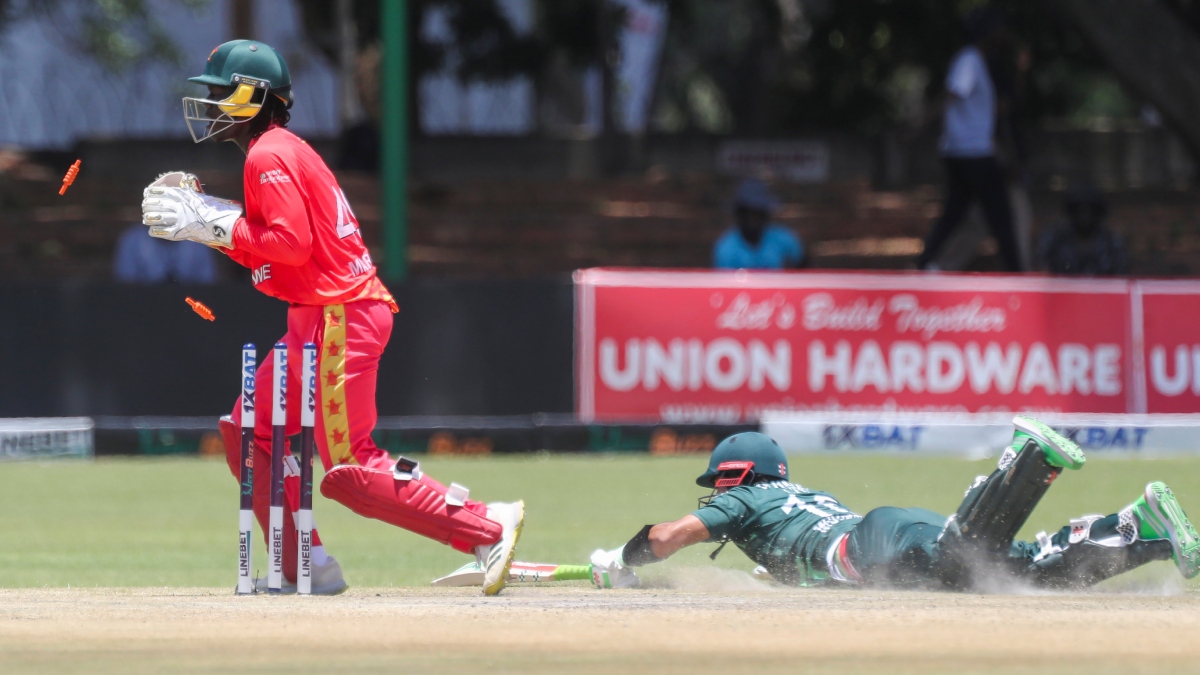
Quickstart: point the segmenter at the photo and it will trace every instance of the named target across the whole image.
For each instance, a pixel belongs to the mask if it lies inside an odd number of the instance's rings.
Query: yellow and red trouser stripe
[[[393,320],[393,305],[387,301],[371,299],[319,307],[319,316],[304,316],[303,324],[314,323],[313,330],[320,345],[318,368],[319,398],[322,410],[317,422],[318,443],[326,468],[346,464],[357,464],[382,468],[391,466],[391,460],[385,451],[377,447],[371,437],[377,420],[377,413],[375,401],[379,360],[390,337]],[[289,323],[297,308],[289,310]]]
[[[330,464],[335,465],[357,462],[352,451],[346,392],[347,329],[345,305],[338,304],[324,307],[322,321],[324,330],[318,365],[320,375],[319,398],[322,403],[322,418],[325,442]]]

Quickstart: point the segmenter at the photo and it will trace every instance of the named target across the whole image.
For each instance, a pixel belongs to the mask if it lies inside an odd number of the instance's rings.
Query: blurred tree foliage
[[[501,79],[536,69],[538,56],[535,43],[527,37],[518,36],[510,21],[494,0],[408,0],[409,30],[417,39],[410,41],[410,65],[415,75],[441,70],[453,57],[455,70],[462,79]],[[316,46],[331,60],[336,60],[339,47],[335,3],[328,0],[298,0],[305,31]],[[353,8],[360,50],[379,42],[380,0],[356,0]],[[421,39],[422,29],[433,10],[438,10],[447,18],[450,29],[455,39],[453,44]]]
[[[1055,0],[1055,7],[1072,23],[1103,58],[1111,71],[1127,88],[1155,105],[1155,116],[1165,120],[1187,143],[1195,156],[1200,157],[1200,121],[1195,113],[1200,107],[1200,41],[1197,34],[1197,19],[1200,12],[1193,3],[1183,0]]]
[[[1028,69],[1005,74],[1016,82],[1022,96],[1020,115],[1028,121],[1056,119],[1082,125],[1098,118],[1135,117],[1139,107],[1109,73],[1101,58],[1046,0],[655,0],[667,4],[670,18],[654,109],[655,129],[670,132],[800,133],[821,130],[843,130],[866,133],[920,122],[941,86],[947,63],[964,41],[959,20],[969,9],[990,4],[1009,12],[1014,54],[1027,53]],[[535,0],[537,15],[533,32],[519,35],[496,0],[409,0],[409,24],[418,38],[409,46],[414,88],[421,74],[452,67],[462,80],[495,80],[522,74],[544,77],[546,64],[557,57],[577,69],[602,63],[609,72],[617,63],[616,37],[624,18],[619,7],[603,0]],[[181,58],[163,26],[155,19],[151,0],[0,0],[0,23],[31,13],[74,17],[68,37],[110,69],[118,70],[149,61],[175,63]],[[306,32],[327,58],[334,59],[338,51],[334,3],[326,0],[298,0]],[[360,49],[379,42],[379,0],[356,0],[354,7]],[[1200,33],[1200,0],[1156,0],[1165,4],[1195,33]],[[454,42],[420,39],[425,22],[436,8],[445,19]],[[168,0],[190,8],[206,8],[213,0]]]
[[[182,62],[182,56],[166,28],[155,18],[153,3],[148,0],[0,0],[0,25],[29,16],[42,15],[51,18],[63,31],[63,37],[110,70],[121,71],[138,64],[155,63],[177,64]],[[211,0],[169,0],[174,3],[193,10],[207,8]]]
[[[409,44],[411,105],[416,103],[416,88],[422,75],[451,67],[462,81],[494,81],[518,75],[541,76],[545,65],[556,55],[562,54],[574,67],[599,63],[602,51],[612,55],[617,28],[624,22],[621,10],[610,3],[596,0],[556,0],[549,2],[536,0],[537,14],[534,30],[520,35],[496,0],[408,0],[408,23],[412,39]],[[306,33],[328,58],[336,59],[339,40],[334,3],[325,0],[298,0]],[[369,51],[380,42],[379,23],[379,0],[357,0],[353,6],[359,49]],[[425,28],[432,17],[444,21],[453,40],[428,39]]]
[[[950,58],[963,43],[959,20],[971,8],[988,5],[1004,8],[1010,14],[1014,54],[1028,53],[1028,70],[1010,73],[1022,95],[1021,115],[1029,121],[1054,118],[1082,125],[1098,118],[1132,117],[1140,108],[1075,29],[1044,0],[657,0],[669,6],[670,18],[654,110],[655,128],[669,132],[799,133],[818,130],[844,130],[865,133],[919,122],[938,91]],[[603,0],[536,0],[536,27],[530,34],[518,35],[496,0],[409,0],[409,24],[418,37],[410,46],[414,88],[421,74],[451,66],[463,80],[495,80],[526,73],[541,78],[548,62],[557,57],[578,68],[602,63],[609,72],[617,59],[616,36],[624,20],[620,8]],[[113,70],[151,61],[173,63],[181,59],[166,30],[155,18],[151,0],[0,0],[0,25],[31,13],[73,17],[65,36]],[[334,3],[327,0],[298,0],[307,34],[327,57],[334,59],[338,48]],[[356,0],[354,7],[360,49],[379,42],[379,0]],[[1200,0],[1155,0],[1169,7],[1193,33],[1200,33]],[[447,21],[454,43],[420,39],[421,28],[435,7]],[[193,9],[209,6],[213,0],[167,0]]]
[[[975,0],[735,0],[718,3],[707,0],[671,0],[671,23],[657,110],[659,125],[669,130],[714,130],[712,117],[696,113],[696,90],[715,86],[725,101],[727,130],[752,133],[780,133],[838,129],[872,133],[884,127],[916,123],[939,91],[951,56],[965,43],[960,18],[971,9],[991,4],[1005,9],[1010,17],[1012,62],[1006,77],[1018,80],[1023,102],[1019,113],[1027,119],[1065,118],[1076,120],[1098,116],[1128,116],[1136,113],[1135,107],[1071,25],[1060,20],[1051,3],[1040,0],[1014,0],[988,3]],[[1016,58],[1025,52],[1029,69],[1017,73]]]
[[[1108,73],[1102,62],[1071,25],[1043,0],[660,0],[668,5],[670,19],[654,110],[655,129],[668,132],[800,133],[819,130],[843,130],[864,133],[920,122],[939,91],[950,58],[964,43],[960,18],[971,9],[989,4],[1008,11],[1013,37],[1013,77],[1022,95],[1021,116],[1030,121],[1052,118],[1081,124],[1096,118],[1136,116],[1139,106]],[[420,75],[451,65],[463,80],[505,78],[520,73],[541,77],[551,58],[564,58],[571,66],[615,65],[617,32],[623,21],[619,8],[601,0],[537,0],[536,28],[529,34],[519,36],[495,0],[409,0],[410,24],[418,38],[410,45],[414,88]],[[307,33],[329,58],[338,52],[333,3],[322,0],[299,0]],[[378,0],[358,0],[355,5],[360,48],[378,42]],[[455,37],[453,44],[420,40],[421,28],[435,7],[445,14]],[[1177,9],[1183,20],[1200,29],[1200,0],[1163,0]],[[1018,71],[1014,62],[1020,53],[1027,55],[1028,69]]]
[[[1193,31],[1200,31],[1200,1],[1196,0],[1164,0],[1165,4],[1171,8]]]

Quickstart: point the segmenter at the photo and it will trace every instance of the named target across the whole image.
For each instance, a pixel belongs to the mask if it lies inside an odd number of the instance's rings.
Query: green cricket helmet
[[[788,462],[786,456],[776,441],[759,432],[742,432],[726,438],[713,450],[707,470],[695,480],[698,485],[709,488],[730,487],[751,483],[758,475],[783,479],[788,479]]]
[[[270,95],[274,95],[290,107],[292,100],[290,73],[283,57],[270,46],[254,40],[233,40],[216,47],[209,55],[203,74],[187,79],[193,83],[234,88],[233,92],[223,100],[218,101],[205,98],[184,97],[184,116],[194,141],[199,143],[237,123],[247,122],[257,115]],[[215,117],[209,115],[209,109],[217,112]]]

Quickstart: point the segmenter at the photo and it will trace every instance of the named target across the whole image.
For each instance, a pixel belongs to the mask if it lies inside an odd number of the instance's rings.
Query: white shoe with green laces
[[[1014,432],[1012,448],[1013,452],[1019,453],[1024,446],[1027,439],[1033,439],[1042,451],[1048,464],[1063,469],[1078,470],[1086,463],[1086,457],[1078,445],[1049,426],[1031,417],[1021,415],[1013,418]]]
[[[1137,518],[1139,526],[1138,537],[1143,540],[1166,539],[1170,541],[1173,549],[1172,556],[1183,576],[1190,579],[1200,575],[1200,536],[1184,512],[1171,490],[1163,482],[1152,482],[1147,485],[1143,494],[1129,507]]]

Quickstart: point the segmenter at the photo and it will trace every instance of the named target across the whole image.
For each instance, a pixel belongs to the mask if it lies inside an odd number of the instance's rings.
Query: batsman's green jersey
[[[750,559],[763,566],[780,582],[796,584],[820,582],[828,578],[825,555],[830,544],[840,535],[851,530],[862,518],[843,506],[831,494],[810,490],[800,485],[780,480],[735,487],[715,497],[706,505],[693,513],[706,527],[713,542],[728,540],[738,546]]]

